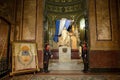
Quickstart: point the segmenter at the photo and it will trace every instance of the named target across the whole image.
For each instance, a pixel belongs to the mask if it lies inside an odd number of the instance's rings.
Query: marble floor
[[[81,59],[73,60],[72,60],[69,62],[59,62],[59,60],[52,60],[54,59],[50,60],[49,68],[50,72],[49,73],[41,72],[31,73],[27,73],[15,75],[11,77],[7,76],[9,77],[1,79],[2,80],[120,80],[120,73],[98,73],[100,72],[96,73],[88,72],[86,73],[82,72],[83,68],[83,63]]]
[[[52,59],[51,61],[50,59],[49,70],[83,70],[83,63],[81,59],[72,59],[71,61],[67,62],[61,62],[58,60],[56,60]]]
[[[84,73],[80,71],[76,70],[77,71],[72,70],[74,71],[69,70],[65,70],[59,71],[61,70],[53,71],[53,69],[50,73],[46,73],[42,72],[42,73],[31,74],[27,74],[21,75],[23,74],[15,76],[14,76],[7,79],[3,79],[6,80],[120,80],[120,73],[91,73],[87,72],[89,73]]]

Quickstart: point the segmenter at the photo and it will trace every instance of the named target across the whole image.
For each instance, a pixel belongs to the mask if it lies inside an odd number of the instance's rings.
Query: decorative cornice
[[[67,6],[79,4],[83,1],[81,0],[75,0],[62,2],[62,1],[57,2],[56,0],[52,1],[48,1],[50,0],[46,1],[46,4],[49,4],[59,6],[66,6],[67,4]]]
[[[63,3],[67,2],[71,2],[82,1],[80,0],[48,0],[46,1],[53,2],[59,2]]]

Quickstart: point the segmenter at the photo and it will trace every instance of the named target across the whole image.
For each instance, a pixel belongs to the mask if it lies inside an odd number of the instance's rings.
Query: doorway
[[[10,60],[9,56],[10,58],[9,51],[10,37],[10,23],[6,20],[4,18],[0,17],[0,76],[3,76],[7,74],[8,72],[9,74],[10,68],[9,70],[10,66],[9,68],[10,64]]]

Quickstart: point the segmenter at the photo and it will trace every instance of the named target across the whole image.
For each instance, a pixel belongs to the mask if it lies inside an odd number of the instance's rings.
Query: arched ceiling
[[[83,13],[85,9],[86,5],[86,0],[46,0],[45,3],[45,9],[47,12],[48,13],[54,13],[58,14],[65,13],[63,14],[74,13]]]
[[[79,24],[80,19],[84,17],[87,10],[87,0],[45,0],[44,11],[44,23],[46,23],[48,21],[49,26],[54,26],[54,21],[58,19],[65,18],[70,19],[75,21],[73,22]]]

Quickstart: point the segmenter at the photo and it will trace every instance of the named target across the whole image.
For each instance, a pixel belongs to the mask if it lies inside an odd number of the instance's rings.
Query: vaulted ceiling
[[[56,13],[58,14],[65,13],[63,14],[67,13],[65,14],[72,13],[79,13],[77,12],[81,13],[84,12],[84,11],[86,7],[86,0],[46,0],[45,4],[45,8],[48,13]]]
[[[57,19],[66,18],[70,19],[74,19],[76,22],[80,20],[81,16],[84,16],[87,10],[87,0],[45,0],[45,7],[44,5],[45,9],[44,7],[45,12],[44,10],[44,16],[49,20],[49,24],[54,25],[52,24],[55,24],[50,21],[55,21]]]

